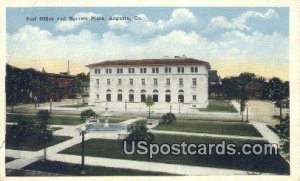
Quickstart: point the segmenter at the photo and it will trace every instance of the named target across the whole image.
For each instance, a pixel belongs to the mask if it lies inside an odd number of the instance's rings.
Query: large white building
[[[210,67],[209,63],[207,62],[190,58],[174,57],[174,59],[153,59],[131,60],[123,60],[105,61],[93,64],[87,65],[90,70],[90,94],[89,105],[93,105],[97,108],[103,109],[107,104],[110,110],[117,111],[148,111],[147,107],[144,103],[148,95],[152,96],[155,103],[151,109],[155,112],[190,112],[199,108],[206,108],[208,104],[208,74]]]

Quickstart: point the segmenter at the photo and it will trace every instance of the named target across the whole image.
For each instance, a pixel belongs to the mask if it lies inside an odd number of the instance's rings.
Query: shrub
[[[163,124],[170,124],[175,122],[176,120],[176,118],[174,114],[172,113],[166,113],[168,114],[164,114],[161,119],[160,123]]]
[[[87,109],[89,110],[85,110],[81,112],[81,117],[83,120],[97,115],[96,114],[92,109]]]
[[[130,125],[129,130],[131,132],[127,138],[126,139],[127,142],[132,143],[130,142],[135,141],[137,143],[139,141],[147,141],[145,142],[150,143],[154,141],[154,134],[150,133],[148,128],[147,128],[145,124],[140,123],[137,123]]]

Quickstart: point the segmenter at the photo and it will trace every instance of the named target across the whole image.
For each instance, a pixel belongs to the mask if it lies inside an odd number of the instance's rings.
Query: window
[[[170,78],[166,78],[166,85],[169,86],[170,86]]]
[[[179,103],[183,103],[184,101],[184,91],[183,90],[179,90],[178,93],[178,101]]]
[[[153,92],[153,102],[158,102],[158,92],[159,91],[155,90]]]
[[[134,102],[134,92],[131,88],[131,90],[129,90],[129,102]]]
[[[117,72],[118,74],[122,74],[123,72],[123,68],[117,68]]]
[[[142,86],[145,86],[145,79],[143,78],[142,80],[141,78]]]
[[[157,78],[154,78],[154,86],[157,86],[158,85],[158,81]]]
[[[140,68],[140,73],[147,73],[147,68]]]
[[[130,74],[134,74],[135,72],[135,68],[128,68],[128,73]]]
[[[107,85],[110,86],[110,79],[107,79]]]
[[[195,95],[192,96],[193,101],[196,101],[197,100],[197,96]]]
[[[122,102],[122,94],[117,94],[117,100],[118,102]]]
[[[146,93],[145,95],[146,91],[145,90],[141,90],[141,102],[146,102]]]
[[[96,94],[96,99],[99,99],[99,94]]]
[[[183,86],[183,78],[179,78],[179,86]]]
[[[170,90],[166,90],[165,94],[166,92],[165,98],[165,102],[171,102],[171,91]]]
[[[165,67],[165,73],[171,73],[171,67]]]
[[[95,69],[94,72],[95,70],[95,74],[100,74],[100,69]]]
[[[191,67],[191,73],[198,73],[198,67]]]
[[[184,73],[184,67],[177,67],[177,72],[180,73]]]
[[[96,87],[99,88],[99,79],[96,79]]]
[[[118,79],[118,85],[122,85],[122,79]]]
[[[132,85],[133,87],[133,79],[129,79],[131,87]]]
[[[106,70],[106,74],[111,74],[112,73],[112,69],[111,68],[107,68]]]
[[[117,96],[117,100],[118,102],[122,102],[122,90],[120,89],[119,88]]]
[[[192,86],[195,86],[193,87],[197,86],[197,78],[192,78]]]
[[[111,102],[111,94],[109,93],[107,94],[106,95],[106,100],[107,102]]]
[[[153,67],[152,69],[152,73],[159,73],[159,68],[157,67]]]

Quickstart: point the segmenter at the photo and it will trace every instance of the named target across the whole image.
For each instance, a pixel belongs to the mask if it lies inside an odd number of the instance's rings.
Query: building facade
[[[208,104],[208,74],[210,67],[209,63],[207,62],[190,58],[175,58],[173,59],[154,59],[132,60],[122,60],[108,61],[87,65],[90,70],[90,94],[89,105],[93,105],[97,108],[104,108],[107,104],[110,110],[119,111],[148,111],[147,107],[145,103],[148,95],[151,95],[155,104],[151,109],[155,112],[187,112],[195,110],[199,108],[206,108]]]

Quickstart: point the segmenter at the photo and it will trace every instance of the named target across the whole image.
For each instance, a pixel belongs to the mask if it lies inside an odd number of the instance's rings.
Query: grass
[[[85,121],[81,119],[81,117],[63,116],[51,116],[50,114],[50,120],[51,124],[60,125],[76,125],[84,123]],[[26,120],[32,120],[36,122],[37,122],[36,116],[34,115],[15,114],[14,114],[7,114],[6,117],[6,121],[9,122],[16,122],[21,119]]]
[[[213,150],[212,154],[204,154],[186,155],[182,154],[176,155],[169,154],[165,155],[161,154],[155,155],[151,160],[148,155],[143,155],[135,153],[131,155],[124,153],[123,146],[123,142],[119,140],[95,139],[91,139],[85,142],[86,147],[85,154],[88,156],[111,158],[119,159],[134,160],[157,162],[172,164],[176,164],[211,167],[221,168],[238,169],[249,171],[273,173],[280,174],[289,174],[289,165],[278,155],[256,155],[252,154],[248,155],[241,154],[241,155],[236,154],[232,155],[218,155]],[[154,142],[160,145],[165,143],[172,144],[176,143],[181,145],[183,141],[187,143],[192,143],[197,145],[202,144],[217,144],[224,140],[228,144],[235,144],[238,151],[240,151],[243,144],[264,144],[267,142],[261,141],[248,141],[236,139],[223,139],[208,137],[168,135],[155,134],[155,140]],[[81,155],[81,143],[74,146],[60,152],[66,154]],[[130,150],[130,146],[126,149]]]
[[[85,166],[86,175],[82,175],[80,172],[80,165],[76,164],[71,164],[62,162],[54,161],[48,161],[44,162],[40,161],[37,161],[25,167],[24,169],[31,170],[40,171],[50,173],[55,173],[74,176],[133,176],[154,175],[172,175],[170,174],[159,172],[152,172],[136,170],[129,169],[113,168],[105,167],[89,166]]]
[[[229,112],[234,113],[238,112],[235,108],[230,102],[231,101],[221,100],[210,100],[209,103],[208,107],[205,109],[200,109],[200,111],[213,112]]]
[[[16,159],[16,158],[9,157],[5,157],[5,163],[11,162],[12,161]]]
[[[198,120],[184,120],[178,119],[175,123],[169,124],[161,124],[154,128],[154,129],[158,130],[175,131],[187,132],[202,133],[221,134],[226,135],[230,135],[249,136],[262,137],[262,135],[255,129],[253,125],[245,123],[231,122],[214,121]]]
[[[53,139],[46,144],[45,145],[39,141],[37,136],[35,135],[33,135],[27,138],[26,141],[21,142],[17,142],[13,140],[11,135],[9,135],[11,127],[12,126],[7,126],[6,129],[6,147],[7,149],[22,150],[32,151],[36,151],[46,148],[44,147],[49,147],[54,145],[65,141],[71,138],[72,137],[64,136],[53,136]]]

